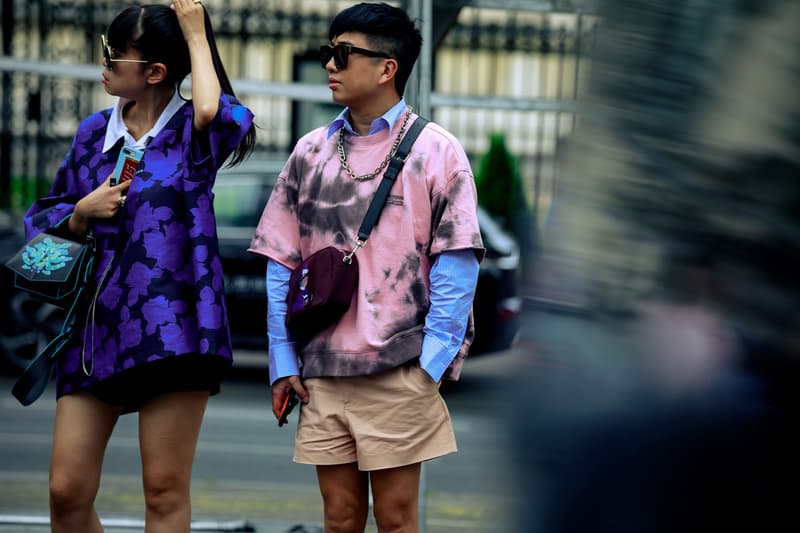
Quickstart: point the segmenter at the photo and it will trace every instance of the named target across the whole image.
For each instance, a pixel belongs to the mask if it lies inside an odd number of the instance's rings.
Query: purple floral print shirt
[[[221,95],[218,112],[206,132],[194,131],[192,102],[186,102],[149,144],[129,189],[125,206],[115,218],[94,220],[93,230],[99,249],[95,285],[107,269],[96,300],[94,327],[79,327],[68,350],[57,360],[57,396],[84,389],[123,370],[172,356],[188,354],[233,359],[224,298],[222,267],[218,249],[212,189],[218,170],[247,133],[254,116],[232,96]],[[58,170],[49,195],[37,201],[24,216],[27,238],[54,228],[72,213],[76,202],[104,182],[114,168],[122,143],[103,153],[103,145],[111,109],[92,114],[80,124],[71,148]],[[85,367],[93,369],[90,376],[83,370],[81,362],[83,346]]]

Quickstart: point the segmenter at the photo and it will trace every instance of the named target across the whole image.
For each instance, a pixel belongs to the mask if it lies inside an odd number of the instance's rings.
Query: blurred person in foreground
[[[469,162],[457,139],[433,122],[421,130],[366,246],[358,250],[359,280],[350,309],[335,324],[304,343],[296,342],[284,325],[291,270],[322,247],[352,247],[358,227],[382,176],[387,156],[416,117],[401,95],[421,47],[421,35],[404,11],[386,4],[361,3],[340,12],[329,26],[330,44],[320,48],[334,101],[348,107],[330,124],[312,131],[299,141],[279,177],[251,244],[251,251],[267,257],[269,352],[273,407],[277,417],[284,394],[292,387],[303,401],[296,438],[295,462],[315,465],[324,505],[325,531],[331,533],[364,531],[372,488],[377,529],[382,532],[418,532],[418,496],[421,462],[457,451],[450,415],[438,389],[443,377],[456,379],[471,339],[470,312],[483,248],[477,217],[476,189]]]
[[[519,395],[521,483],[528,506],[519,512],[518,530],[549,533],[594,531],[614,533],[796,530],[792,489],[799,475],[796,432],[800,371],[800,102],[795,95],[800,77],[800,4],[787,0],[708,2],[690,0],[686,2],[620,1],[601,3],[592,79],[592,98],[566,164],[560,195],[558,252],[572,268],[558,273],[583,291],[585,318],[548,320],[549,330],[538,330],[539,356],[557,361],[556,370],[533,366],[525,378],[526,392]]]
[[[234,164],[247,156],[256,142],[251,112],[237,101],[220,60],[209,16],[197,0],[176,0],[171,4],[127,7],[114,18],[100,41],[104,58],[102,78],[106,93],[118,97],[114,107],[94,113],[81,122],[70,150],[59,169],[48,196],[37,201],[24,216],[28,238],[45,230],[81,237],[92,231],[97,243],[98,265],[89,289],[94,298],[82,309],[86,322],[56,362],[57,397],[50,474],[51,527],[53,532],[92,533],[103,531],[94,503],[100,484],[105,449],[120,415],[137,411],[147,532],[189,533],[191,518],[190,485],[195,449],[209,395],[216,394],[232,360],[212,202],[215,174],[230,155]],[[135,176],[119,184],[111,184],[112,173],[123,145],[143,150],[144,154]],[[192,73],[192,100],[184,100],[178,90],[183,79]]]

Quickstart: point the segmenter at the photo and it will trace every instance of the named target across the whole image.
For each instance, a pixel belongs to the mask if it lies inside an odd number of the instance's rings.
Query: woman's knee
[[[50,473],[49,488],[51,507],[54,513],[61,514],[91,509],[98,489],[97,485],[87,481],[86,475],[59,470],[55,467]]]
[[[190,498],[190,484],[188,479],[176,472],[165,470],[152,470],[144,472],[143,483],[145,503],[149,511],[159,514],[169,514],[189,504]]]

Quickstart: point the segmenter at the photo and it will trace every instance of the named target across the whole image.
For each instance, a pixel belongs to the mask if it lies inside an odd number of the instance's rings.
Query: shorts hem
[[[331,466],[358,463],[358,470],[367,472],[400,467],[431,460],[458,452],[456,442],[451,442],[435,450],[427,450],[415,453],[403,455],[386,455],[367,458],[346,458],[340,459],[328,457],[316,459],[312,454],[305,454],[299,455],[295,453],[293,457],[293,463],[317,466]]]
[[[428,450],[414,454],[410,454],[402,457],[397,455],[366,458],[361,458],[358,462],[359,470],[367,472],[400,467],[432,460],[447,455],[457,452],[457,448],[454,442],[452,446],[448,446],[435,450]]]
[[[356,457],[349,459],[339,459],[330,457],[315,459],[312,454],[308,454],[298,455],[296,452],[293,457],[293,463],[318,466],[328,466],[343,465],[358,462]]]

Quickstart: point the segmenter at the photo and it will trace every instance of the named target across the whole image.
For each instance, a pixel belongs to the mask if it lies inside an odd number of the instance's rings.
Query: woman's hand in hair
[[[191,64],[192,88],[192,98],[194,110],[194,116],[193,121],[195,130],[204,131],[215,117],[219,106],[219,100],[222,92],[217,74],[213,64],[212,55],[206,30],[206,16],[202,4],[193,0],[174,0],[172,6],[176,13],[180,26],[189,49]]]
[[[205,43],[206,41],[204,15],[204,9],[202,5],[199,1],[191,0],[174,0],[171,6],[176,13],[180,26],[187,43],[191,46],[193,38]]]

